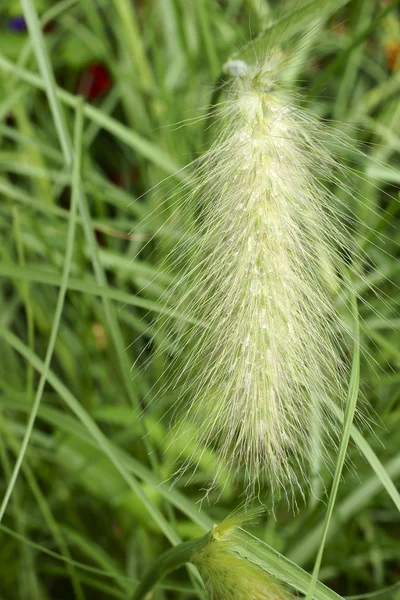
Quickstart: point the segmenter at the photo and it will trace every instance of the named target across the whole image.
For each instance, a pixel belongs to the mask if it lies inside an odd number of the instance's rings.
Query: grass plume
[[[193,561],[201,575],[210,600],[244,600],[250,597],[256,600],[289,600],[293,598],[292,594],[281,585],[263,569],[247,560],[238,553],[236,540],[237,530],[244,518],[243,514],[238,513],[233,519],[229,517],[219,525],[215,525],[211,533],[210,540],[199,549],[193,556]]]
[[[293,92],[279,84],[284,55],[273,52],[260,66],[254,67],[235,61],[235,77],[229,89],[227,101],[218,109],[219,134],[213,146],[195,163],[195,186],[186,199],[185,210],[198,215],[178,244],[176,252],[179,274],[168,293],[183,318],[180,326],[172,328],[174,359],[179,367],[173,384],[184,407],[177,421],[176,436],[182,435],[189,423],[195,423],[195,436],[199,449],[210,447],[218,451],[219,464],[214,483],[226,467],[233,474],[241,473],[250,496],[266,480],[273,488],[289,490],[305,485],[309,457],[318,451],[312,430],[318,430],[325,443],[334,444],[336,425],[330,406],[343,398],[348,369],[342,351],[345,326],[335,306],[336,293],[344,286],[340,272],[345,265],[342,249],[350,252],[350,239],[342,217],[341,203],[329,190],[329,183],[335,180],[336,162],[326,147],[330,139],[323,126],[299,106],[299,100]],[[183,472],[190,464],[190,459],[182,467]]]

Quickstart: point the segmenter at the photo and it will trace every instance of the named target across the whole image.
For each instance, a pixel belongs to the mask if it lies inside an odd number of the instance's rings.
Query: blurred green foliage
[[[174,208],[167,200],[183,177],[181,169],[207,148],[204,118],[225,63],[231,56],[261,59],[271,40],[281,43],[291,57],[286,78],[296,82],[309,110],[333,121],[333,130],[350,136],[363,154],[350,151],[340,158],[359,175],[349,182],[358,188],[352,209],[360,220],[355,232],[372,263],[361,266],[380,294],[360,286],[362,338],[361,386],[371,423],[360,424],[361,438],[381,461],[375,471],[356,446],[349,447],[349,467],[340,486],[319,579],[341,595],[391,599],[400,597],[397,587],[373,597],[372,592],[398,583],[400,572],[400,521],[398,507],[381,483],[385,473],[393,487],[400,481],[398,303],[398,208],[400,132],[400,21],[398,3],[370,0],[269,1],[265,0],[65,0],[50,2],[36,0],[47,51],[51,59],[67,129],[72,139],[78,95],[85,96],[81,183],[88,209],[78,213],[67,291],[50,369],[28,448],[0,529],[0,599],[9,600],[129,598],[145,567],[171,543],[197,536],[241,503],[241,482],[211,494],[209,506],[199,504],[216,458],[210,455],[193,478],[182,478],[174,488],[169,483],[183,445],[169,445],[166,408],[153,401],[154,387],[166,366],[155,358],[148,369],[131,368],[155,334],[155,344],[162,344],[151,323],[162,308],[159,297],[168,284],[168,276],[157,277],[157,263],[171,249],[145,245]],[[3,0],[0,9],[0,495],[5,494],[26,428],[49,343],[67,246],[72,178],[46,96],[49,85],[38,73],[35,31],[26,31],[20,2]],[[255,526],[254,534],[299,565],[311,571],[327,506],[311,497],[294,515],[284,500],[275,502],[275,511]],[[185,599],[197,597],[187,572],[173,573],[153,597]],[[313,491],[322,498],[330,485],[331,473],[321,472]],[[143,420],[138,419],[138,407],[146,410]]]

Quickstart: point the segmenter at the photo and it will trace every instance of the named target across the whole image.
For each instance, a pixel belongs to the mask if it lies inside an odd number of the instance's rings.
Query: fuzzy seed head
[[[178,249],[180,274],[170,292],[177,308],[193,323],[174,332],[180,373],[175,384],[185,409],[178,419],[177,436],[183,434],[187,420],[196,423],[198,446],[217,450],[220,465],[243,477],[250,494],[265,480],[274,488],[301,486],[306,479],[307,463],[315,445],[314,430],[320,432],[328,444],[332,442],[334,429],[329,404],[342,396],[347,371],[340,354],[344,327],[335,307],[335,294],[340,284],[337,273],[343,263],[338,247],[348,245],[347,233],[340,220],[340,204],[327,188],[336,164],[323,143],[326,138],[322,126],[298,106],[297,98],[278,86],[279,61],[271,56],[261,67],[244,69],[242,65],[230,89],[228,99],[220,114],[220,134],[213,146],[196,164],[197,183],[186,204],[201,213],[195,229],[190,226]]]
[[[207,591],[211,600],[289,600],[293,596],[280,585],[268,574],[258,566],[250,562],[235,552],[236,544],[235,539],[236,531],[234,527],[225,525],[223,521],[220,526],[214,526],[211,539],[195,556],[193,560],[200,573]]]

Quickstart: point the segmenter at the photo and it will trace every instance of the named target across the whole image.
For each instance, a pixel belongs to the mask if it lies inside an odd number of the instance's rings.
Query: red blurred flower
[[[101,63],[94,63],[87,67],[82,73],[78,86],[78,91],[87,101],[93,101],[97,99],[109,90],[112,84],[112,82],[110,74],[106,67]]]

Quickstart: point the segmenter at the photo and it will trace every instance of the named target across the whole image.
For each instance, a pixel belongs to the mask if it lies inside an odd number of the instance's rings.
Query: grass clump
[[[345,134],[353,144],[336,144],[337,161],[346,166],[345,179],[329,179],[326,192],[347,208],[352,220],[351,243],[362,247],[352,265],[361,276],[353,285],[359,298],[361,388],[380,425],[356,429],[338,403],[332,411],[352,439],[346,454],[352,469],[339,479],[344,455],[325,444],[326,464],[317,445],[311,446],[311,489],[295,515],[262,481],[260,492],[274,502],[275,518],[265,515],[254,528],[255,536],[240,534],[240,554],[302,594],[314,589],[314,597],[324,599],[375,594],[397,600],[400,462],[397,437],[399,421],[397,328],[398,276],[396,229],[398,222],[398,70],[399,20],[397,3],[346,1],[263,2],[224,0],[131,2],[118,0],[4,3],[0,7],[0,232],[1,321],[0,334],[0,498],[9,497],[0,528],[0,597],[33,600],[52,598],[102,599],[131,597],[142,574],[170,547],[197,540],[236,508],[245,485],[245,470],[223,488],[209,491],[210,508],[198,504],[220,464],[219,447],[208,447],[194,473],[184,473],[172,488],[167,481],[194,455],[186,436],[172,444],[167,409],[177,401],[177,392],[169,394],[162,406],[155,397],[157,382],[174,359],[161,351],[171,347],[170,328],[154,330],[154,318],[168,309],[179,321],[180,313],[163,301],[177,272],[159,278],[159,269],[182,236],[182,219],[188,224],[188,215],[167,221],[175,211],[176,185],[186,176],[180,169],[207,151],[204,116],[212,100],[214,85],[230,58],[251,65],[265,58],[265,40],[287,47],[296,39],[295,49],[280,75],[282,99],[294,86],[300,94],[289,106],[300,113],[334,120],[327,146]],[[153,592],[156,598],[184,600],[203,594],[192,569],[172,572]],[[74,179],[71,168],[82,151],[81,186],[72,254],[67,253]],[[79,99],[83,95],[83,129],[79,148],[71,142]],[[310,264],[320,278],[324,269],[331,274],[329,252]],[[346,302],[334,304],[347,331],[353,326]],[[319,547],[326,542],[317,582],[309,577]],[[190,232],[205,226],[199,217],[204,207],[195,205]],[[61,320],[55,319],[60,288],[66,290]],[[42,376],[44,384],[39,405],[33,404]],[[12,475],[19,456],[23,458],[17,479]],[[66,255],[69,263],[69,277],[62,277]],[[331,495],[332,469],[337,463],[335,484]],[[310,438],[319,439],[319,419]],[[325,498],[329,489],[330,505],[313,499]],[[340,343],[344,361],[352,359]],[[180,205],[188,189],[178,191]],[[40,24],[31,27],[36,10]],[[190,118],[188,127],[173,126]],[[171,234],[162,235],[166,220]],[[357,195],[346,193],[356,184]]]

